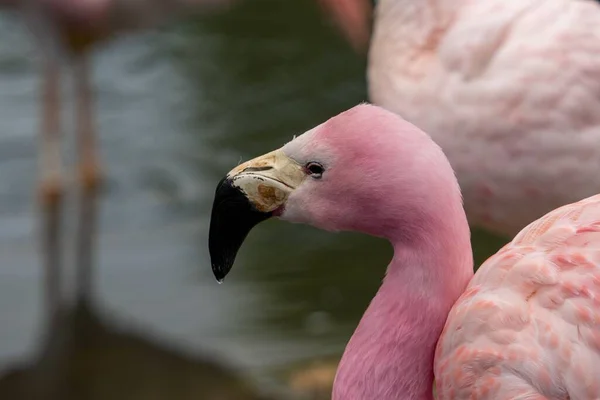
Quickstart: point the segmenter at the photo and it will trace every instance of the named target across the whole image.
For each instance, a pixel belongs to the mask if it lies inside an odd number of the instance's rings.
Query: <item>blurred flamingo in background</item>
[[[17,11],[35,38],[37,50],[41,52],[42,70],[42,99],[40,168],[41,176],[40,191],[44,221],[42,229],[42,244],[45,267],[45,298],[44,305],[50,328],[60,323],[61,271],[61,205],[64,192],[64,184],[62,174],[61,150],[62,128],[60,118],[60,77],[61,67],[70,64],[73,68],[72,77],[74,81],[76,128],[78,160],[78,180],[80,187],[80,214],[77,236],[76,273],[76,302],[88,304],[92,283],[93,236],[96,212],[95,200],[101,177],[95,141],[95,126],[93,106],[93,92],[90,80],[89,53],[99,43],[126,31],[149,27],[193,7],[204,8],[229,5],[233,1],[199,0],[162,1],[112,0],[0,0],[0,4],[10,11]]]
[[[491,0],[487,1],[417,0],[378,0],[376,7],[368,59],[369,96],[371,101],[401,115],[430,134],[448,156],[460,183],[470,224],[510,237],[530,222],[557,207],[597,193],[600,188],[600,38],[600,7],[596,1],[566,0]]]
[[[76,303],[87,303],[91,292],[92,280],[93,238],[96,213],[95,201],[101,178],[101,171],[96,148],[93,97],[88,61],[89,53],[100,43],[126,32],[149,28],[181,16],[196,12],[222,10],[234,4],[237,0],[0,0],[0,5],[7,10],[19,12],[36,40],[38,49],[42,54],[42,113],[40,133],[41,144],[40,159],[41,181],[40,188],[44,221],[42,231],[42,243],[46,276],[45,303],[50,326],[56,319],[60,311],[61,217],[61,206],[64,190],[61,156],[60,89],[60,69],[67,64],[72,66],[75,92],[77,149],[78,155],[78,180],[80,188],[80,208],[76,262],[77,270]],[[334,19],[352,43],[360,42],[359,36],[367,37],[368,28],[365,24],[361,30],[359,18],[366,12],[360,4],[345,0],[319,0],[320,5],[339,16]]]

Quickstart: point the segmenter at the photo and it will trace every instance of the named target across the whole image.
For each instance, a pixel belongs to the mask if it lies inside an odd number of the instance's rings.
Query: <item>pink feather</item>
[[[281,150],[299,165],[311,160],[320,162],[326,168],[321,180],[307,179],[289,195],[281,219],[305,223],[329,230],[353,230],[387,238],[393,246],[394,254],[381,287],[364,314],[345,350],[334,381],[333,400],[432,400],[434,375],[438,400],[587,399],[600,398],[600,209],[600,194],[559,208],[522,229],[514,239],[486,262],[474,276],[469,230],[458,185],[450,164],[439,147],[429,136],[394,113],[369,105],[360,105],[333,118],[291,141]]]
[[[368,77],[370,101],[397,113],[426,131],[441,146],[455,170],[464,195],[466,211],[471,224],[512,236],[529,223],[557,207],[597,193],[600,189],[600,86],[600,8],[596,1],[562,0],[380,0],[377,4],[373,35],[369,55]]]

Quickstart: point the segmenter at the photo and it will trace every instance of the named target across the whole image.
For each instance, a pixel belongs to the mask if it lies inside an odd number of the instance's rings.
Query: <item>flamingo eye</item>
[[[305,166],[307,173],[316,179],[320,179],[321,178],[323,173],[324,173],[324,168],[320,163],[316,162],[308,162]]]

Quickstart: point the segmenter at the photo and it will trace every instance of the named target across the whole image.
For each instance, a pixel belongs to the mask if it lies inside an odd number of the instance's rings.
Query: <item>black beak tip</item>
[[[225,276],[226,278],[227,273],[222,267],[213,264],[212,266],[212,270],[215,278],[218,283],[223,283]]]
[[[232,268],[237,253],[248,233],[254,226],[272,216],[272,212],[259,212],[239,188],[234,187],[230,179],[223,178],[217,186],[213,206],[209,231],[209,248],[212,270],[217,281],[221,283]]]

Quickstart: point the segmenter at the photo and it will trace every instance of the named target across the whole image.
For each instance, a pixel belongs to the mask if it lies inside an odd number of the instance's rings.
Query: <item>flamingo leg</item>
[[[42,221],[40,230],[44,289],[43,303],[47,333],[51,332],[54,326],[58,323],[61,306],[61,283],[62,279],[61,268],[61,252],[62,248],[61,233],[61,225],[62,203],[64,196],[64,182],[62,178],[61,133],[61,119],[60,52],[55,37],[55,29],[46,17],[42,4],[35,0],[26,0],[20,3],[27,28],[31,31],[41,53],[42,68],[41,83],[41,121],[39,131],[40,136],[39,165],[40,170],[38,187]]]
[[[61,161],[60,86],[60,65],[54,57],[43,57],[42,100],[42,114],[40,164],[41,173],[40,195],[43,222],[42,231],[42,249],[44,261],[45,285],[45,294],[44,303],[47,310],[48,323],[51,327],[58,318],[61,299],[61,273],[60,269],[61,261],[61,208],[64,195],[64,188],[61,173],[62,165]]]
[[[93,110],[93,98],[87,54],[79,51],[75,56],[74,61],[75,93],[77,126],[76,131],[77,138],[78,168],[80,213],[77,239],[76,270],[76,298],[78,303],[89,304],[89,298],[92,288],[92,266],[97,204],[97,194],[101,178],[100,169],[96,151],[96,143]]]

